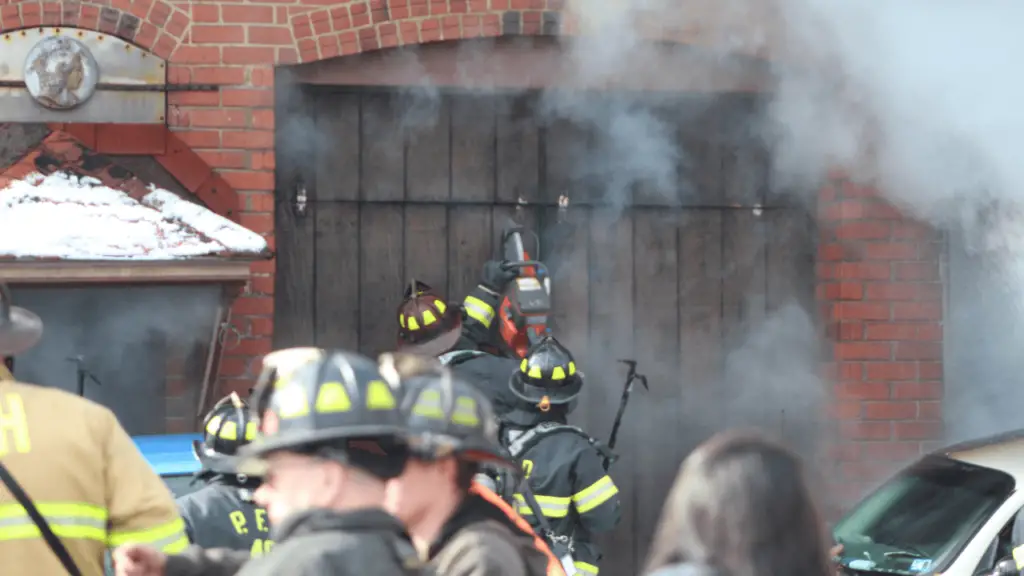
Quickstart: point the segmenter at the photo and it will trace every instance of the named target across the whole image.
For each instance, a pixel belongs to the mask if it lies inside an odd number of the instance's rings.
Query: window
[[[979,528],[999,507],[1014,489],[1014,479],[1003,472],[938,456],[928,456],[901,472],[864,500],[841,520],[834,530],[834,537],[845,546],[844,563],[855,569],[876,570],[900,574],[916,574],[927,570],[944,571]]]

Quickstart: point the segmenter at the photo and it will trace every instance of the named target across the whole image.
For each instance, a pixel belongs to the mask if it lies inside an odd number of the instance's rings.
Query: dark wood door
[[[813,295],[813,227],[806,211],[769,190],[766,158],[746,133],[754,100],[746,96],[692,97],[652,103],[631,99],[633,125],[643,127],[645,117],[676,153],[653,158],[587,129],[595,119],[549,121],[537,95],[435,94],[419,98],[406,92],[315,92],[280,115],[279,159],[279,190],[277,241],[276,345],[338,346],[374,354],[390,349],[395,341],[397,308],[405,282],[414,276],[458,301],[477,282],[483,262],[494,255],[503,224],[511,217],[534,228],[541,237],[542,255],[553,275],[554,333],[578,355],[587,376],[587,390],[574,418],[598,438],[607,439],[622,391],[625,369],[617,359],[636,359],[651,388],[633,392],[616,448],[622,457],[611,471],[624,500],[622,524],[607,540],[605,574],[635,574],[642,566],[666,493],[685,454],[714,431],[740,424],[783,434],[810,452],[823,391],[811,381],[808,393],[795,398],[793,381],[817,374],[811,306]],[[310,201],[303,217],[293,209],[295,182],[303,183]],[[592,110],[623,114],[622,96],[595,101]],[[556,208],[561,194],[570,197],[567,210]],[[624,158],[651,163],[640,167],[622,164]],[[297,148],[294,134],[306,135]]]

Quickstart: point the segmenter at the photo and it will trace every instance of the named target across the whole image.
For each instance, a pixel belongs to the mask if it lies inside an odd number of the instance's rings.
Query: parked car
[[[176,498],[202,488],[202,483],[193,481],[193,475],[201,468],[193,452],[193,441],[202,441],[202,433],[189,434],[148,435],[136,436],[133,439],[140,451],[156,472],[161,476]]]
[[[835,526],[832,537],[844,547],[840,561],[846,574],[859,575],[875,574],[965,576],[1000,574],[999,565],[1007,569],[1012,560],[1012,531],[1015,519],[1024,505],[1024,491],[1017,489],[1024,477],[1024,429],[1013,432],[953,445],[924,456],[898,473],[854,507]]]

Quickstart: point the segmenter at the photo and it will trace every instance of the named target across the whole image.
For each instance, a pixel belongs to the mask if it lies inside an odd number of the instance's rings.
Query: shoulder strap
[[[544,422],[528,430],[509,444],[508,449],[512,457],[517,460],[537,444],[540,440],[549,435],[560,432],[571,432],[585,439],[605,458],[613,461],[617,458],[612,451],[578,427],[566,424],[551,422]]]
[[[14,478],[4,464],[0,461],[0,479],[30,517],[48,546],[61,563],[70,576],[81,576],[81,573],[64,544],[54,533],[31,499]]]
[[[442,365],[450,367],[463,363],[473,358],[484,355],[487,353],[476,350],[456,350],[441,355],[438,358]]]

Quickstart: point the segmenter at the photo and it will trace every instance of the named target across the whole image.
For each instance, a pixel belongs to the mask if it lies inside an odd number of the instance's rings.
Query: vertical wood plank
[[[299,216],[294,207],[296,185],[303,182],[309,189],[307,193],[311,199],[316,197],[315,175],[310,164],[317,165],[327,160],[321,156],[322,150],[310,150],[316,161],[312,163],[295,149],[293,130],[287,130],[286,126],[301,126],[304,114],[309,114],[308,103],[280,88],[278,92],[277,118],[279,127],[275,134],[275,146],[278,151],[292,151],[278,154],[275,175],[275,208],[274,213],[276,258],[273,344],[275,348],[315,345],[314,307],[315,303],[314,270],[316,266],[313,247],[314,243],[316,203],[311,201],[304,216]]]
[[[629,215],[595,210],[591,215],[589,257],[590,283],[590,358],[594,359],[587,377],[586,407],[592,414],[604,416],[604,426],[592,426],[589,432],[599,438],[607,439],[622,390],[625,369],[615,360],[633,357],[633,223]],[[638,553],[635,532],[636,491],[635,480],[635,436],[628,423],[621,426],[619,444],[615,450],[621,457],[609,472],[619,487],[623,505],[622,520],[614,532],[601,538],[605,557],[601,564],[601,572],[611,574],[638,574]],[[642,543],[645,550],[648,543]]]
[[[678,278],[677,215],[660,209],[646,208],[633,210],[635,288],[633,313],[634,317],[635,353],[639,372],[648,376],[652,385],[649,391],[636,387],[623,424],[635,432],[633,436],[637,473],[635,480],[636,499],[634,536],[638,547],[637,556],[643,555],[642,543],[652,542],[655,526],[682,455],[679,445],[679,402],[690,382],[678,372],[679,339],[678,330]]]
[[[353,94],[333,94],[318,100],[317,109],[316,134],[323,134],[324,144],[318,152],[318,160],[316,164],[316,201],[349,201],[358,199],[360,180],[360,96]]]
[[[645,129],[644,142],[650,149],[636,153],[645,155],[642,161],[647,163],[636,173],[640,178],[634,186],[632,203],[636,205],[676,207],[681,206],[681,175],[683,149],[676,122],[682,121],[688,112],[687,108],[688,100],[684,99],[670,104],[666,102],[652,102],[634,111],[634,122],[639,126],[643,125]]]
[[[484,262],[492,256],[492,219],[491,208],[476,206],[453,206],[449,209],[448,232],[448,298],[459,301],[479,282]]]
[[[758,359],[766,368],[765,384],[771,413],[786,413],[779,423],[777,432],[787,444],[804,457],[812,458],[816,455],[825,431],[824,418],[827,412],[828,392],[820,377],[819,362],[819,325],[814,318],[815,260],[813,236],[815,229],[810,215],[801,207],[768,210],[765,214],[767,232],[766,259],[768,318],[762,336],[764,344]]]
[[[419,114],[405,124],[406,140],[406,184],[409,201],[441,201],[449,198],[451,189],[451,117],[450,98],[446,97],[439,101],[436,109],[429,114]]]
[[[404,199],[405,195],[404,133],[397,96],[389,93],[371,93],[362,95],[360,140],[361,150],[361,175],[360,198],[365,201],[392,201]]]
[[[318,205],[316,216],[316,232],[315,257],[318,264],[315,277],[315,344],[320,347],[356,350],[360,349],[360,315],[361,297],[359,204],[340,202],[323,202]]]
[[[451,135],[452,147],[451,156],[452,200],[487,202],[495,199],[496,174],[496,110],[494,97],[479,95],[459,95],[451,98]]]
[[[403,215],[401,206],[366,204],[362,205],[360,217],[360,289],[359,308],[360,352],[373,356],[394,349],[397,329],[393,320],[401,301],[404,269],[403,260]]]
[[[680,337],[680,373],[687,384],[677,405],[680,411],[680,444],[685,455],[720,427],[728,400],[721,386],[722,370],[724,365],[722,308],[723,304],[723,247],[722,212],[717,210],[695,210],[685,213],[680,230],[679,273]]]
[[[763,206],[769,178],[768,160],[764,147],[760,145],[759,139],[752,131],[752,120],[755,110],[756,100],[747,95],[731,95],[727,115],[723,123],[722,130],[724,141],[723,159],[724,163],[723,195],[726,205],[748,207]]]
[[[502,202],[536,202],[540,195],[540,131],[534,107],[536,96],[519,95],[502,99],[498,104],[496,125],[497,135],[496,198]]]
[[[720,130],[723,119],[722,106],[708,102],[701,98],[689,103],[695,108],[688,110],[685,121],[679,122],[677,135],[680,151],[678,171],[680,183],[680,200],[683,205],[694,206],[722,206],[724,202],[723,193],[723,137]]]
[[[556,119],[548,124],[544,133],[544,162],[543,167],[544,188],[540,200],[551,205],[556,202],[560,195],[567,194],[574,204],[590,204],[596,192],[590,189],[586,170],[591,152],[590,133],[577,123],[566,119]]]
[[[448,294],[448,237],[447,208],[443,206],[419,206],[408,203],[405,208],[404,253],[404,272],[403,281],[407,283],[414,279],[424,282],[436,290],[442,296],[455,301],[461,296]]]
[[[544,248],[543,260],[548,267],[552,277],[551,297],[552,311],[549,322],[554,335],[577,356],[585,372],[593,363],[590,354],[589,314],[590,302],[589,246],[590,210],[585,207],[577,207],[565,212],[565,222],[559,222],[557,209],[551,208],[544,210]],[[573,419],[587,429],[607,419],[606,415],[594,415],[588,410],[576,410]],[[591,388],[584,393],[589,397],[596,392]],[[589,409],[589,403],[581,404]]]
[[[723,386],[729,404],[723,423],[750,426],[761,426],[777,429],[780,413],[768,414],[759,400],[764,392],[765,373],[752,360],[757,354],[759,331],[763,330],[766,310],[765,239],[765,223],[762,216],[756,215],[751,209],[724,210],[723,235],[724,239],[723,260],[726,264],[723,286],[723,320],[725,324],[725,343],[728,355],[726,359]]]

